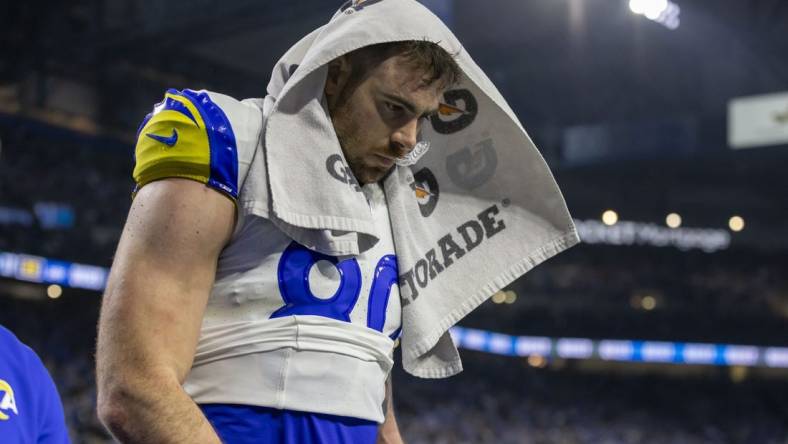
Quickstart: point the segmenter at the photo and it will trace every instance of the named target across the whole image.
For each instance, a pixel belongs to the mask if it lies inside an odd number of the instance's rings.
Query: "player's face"
[[[418,141],[421,128],[429,116],[437,112],[440,97],[443,92],[440,80],[426,85],[424,72],[414,69],[400,56],[393,56],[376,67],[350,90],[343,90],[347,85],[347,65],[338,69],[340,73],[334,76],[330,70],[325,90],[329,109],[335,130],[346,160],[359,183],[364,184],[380,181],[393,167],[395,158],[404,156],[412,150]]]

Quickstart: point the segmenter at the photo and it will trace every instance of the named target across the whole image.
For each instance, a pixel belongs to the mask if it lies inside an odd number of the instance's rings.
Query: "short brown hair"
[[[416,41],[408,40],[409,41],[388,42],[367,46],[348,53],[347,56],[352,67],[351,77],[348,82],[354,85],[363,80],[374,68],[387,59],[393,56],[401,56],[415,69],[423,70],[426,76],[425,81],[427,85],[431,85],[435,82],[441,82],[440,86],[445,89],[457,84],[461,78],[462,72],[455,59],[455,55],[451,54],[435,43],[423,40]]]

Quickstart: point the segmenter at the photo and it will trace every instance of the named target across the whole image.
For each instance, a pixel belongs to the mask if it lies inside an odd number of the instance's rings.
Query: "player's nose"
[[[392,135],[391,140],[393,148],[397,157],[401,157],[407,155],[416,145],[418,141],[418,133],[419,129],[418,124],[418,119],[412,119],[403,126],[397,129]]]

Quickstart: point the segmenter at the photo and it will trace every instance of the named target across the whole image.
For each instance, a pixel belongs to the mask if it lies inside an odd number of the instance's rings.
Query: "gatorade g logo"
[[[472,190],[486,183],[495,173],[497,166],[497,155],[491,138],[487,138],[477,143],[473,147],[468,146],[457,152],[450,155],[446,158],[446,164],[447,172],[451,180],[457,185],[467,190]]]
[[[16,415],[18,415],[13,389],[11,387],[6,381],[0,379],[0,421],[4,421],[9,419],[9,413],[12,412]]]
[[[326,167],[329,174],[334,178],[343,183],[347,184],[352,187],[355,191],[360,192],[362,191],[350,169],[344,162],[342,158],[339,154],[333,154],[326,159]]]
[[[452,134],[466,128],[473,123],[478,112],[478,104],[474,96],[467,89],[448,90],[444,94],[443,102],[451,106],[441,108],[437,114],[431,117],[431,124],[435,131],[441,134]]]
[[[437,204],[439,196],[439,188],[437,180],[431,171],[425,167],[414,174],[414,181],[411,186],[415,193],[422,217],[429,217],[434,210]]]

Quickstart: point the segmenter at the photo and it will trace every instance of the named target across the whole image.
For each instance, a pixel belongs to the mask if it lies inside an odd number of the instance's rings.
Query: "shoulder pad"
[[[262,125],[262,115],[259,108],[224,95],[202,91],[169,89],[163,101],[155,105],[153,110],[144,120],[138,129],[133,176],[138,188],[158,179],[174,177],[185,178],[202,182],[236,201],[241,183],[247,172],[257,146]]]

